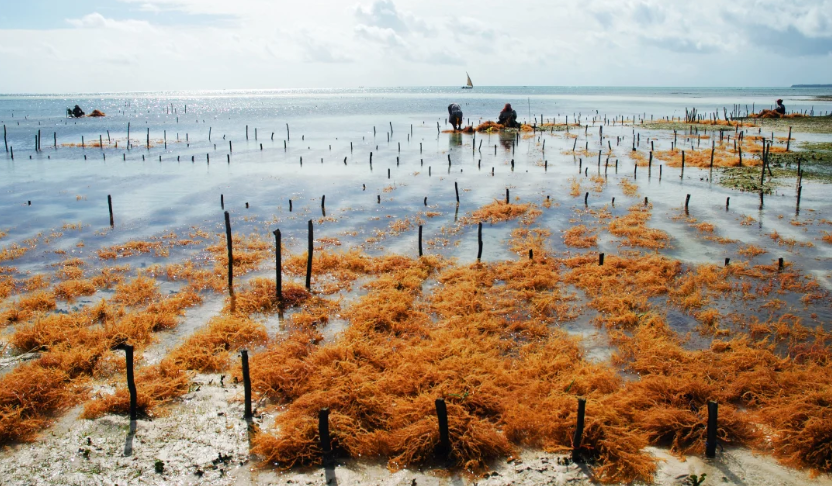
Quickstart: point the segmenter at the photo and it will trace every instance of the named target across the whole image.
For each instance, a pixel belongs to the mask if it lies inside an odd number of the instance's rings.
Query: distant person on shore
[[[776,99],[776,106],[774,110],[777,113],[781,115],[785,115],[786,113],[786,109],[784,105],[783,106],[783,101],[782,99],[778,99],[777,101]]]
[[[510,103],[507,103],[499,114],[498,123],[503,126],[509,128],[519,128],[520,124],[516,122],[517,118],[517,114],[516,111],[512,109]]]
[[[448,105],[449,118],[450,122],[455,130],[460,130],[461,128],[463,117],[463,113],[460,106],[455,103]]]

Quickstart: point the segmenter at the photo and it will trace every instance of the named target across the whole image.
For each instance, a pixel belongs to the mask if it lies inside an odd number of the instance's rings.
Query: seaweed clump
[[[317,410],[330,408],[330,432],[335,450],[352,457],[385,456],[392,471],[432,460],[439,442],[433,399],[443,397],[447,404],[451,444],[450,459],[458,466],[474,472],[485,468],[488,460],[513,453],[517,444],[559,451],[570,450],[577,395],[602,400],[622,383],[610,367],[585,361],[579,344],[560,330],[550,330],[545,323],[573,316],[561,289],[554,260],[509,262],[446,268],[435,276],[441,285],[427,297],[422,294],[422,284],[437,268],[437,262],[425,257],[418,260],[402,260],[404,264],[367,285],[369,292],[343,312],[351,323],[338,341],[326,344],[314,329],[303,328],[276,339],[252,358],[252,387],[285,411],[276,417],[275,432],[255,435],[253,451],[266,463],[283,468],[318,463],[321,456],[317,433]],[[597,461],[596,474],[606,481],[648,480],[655,472],[655,461],[640,451],[648,440],[627,429],[624,417],[600,402],[586,428],[584,453]],[[524,319],[516,313],[518,302],[532,314]]]

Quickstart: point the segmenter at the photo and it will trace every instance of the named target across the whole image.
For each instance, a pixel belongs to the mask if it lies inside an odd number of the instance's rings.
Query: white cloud
[[[131,20],[127,20],[121,21],[107,18],[96,12],[87,15],[79,19],[66,19],[67,23],[77,28],[90,29],[110,29],[133,32],[147,31],[151,29],[150,25],[147,21]]]
[[[399,47],[406,47],[407,45],[403,39],[394,29],[375,26],[357,25],[355,28],[355,32],[358,37],[392,48]]]
[[[385,29],[389,29],[395,32],[406,32],[408,29],[405,22],[399,15],[393,0],[376,0],[368,8],[358,4],[355,9],[355,15],[360,23],[369,26]]]
[[[468,3],[439,0],[305,0],[301,2],[278,2],[265,0],[118,0],[124,11],[114,18],[110,11],[80,12],[61,29],[0,30],[0,65],[19,74],[0,78],[0,91],[116,90],[383,85],[455,85],[468,69],[478,85],[692,85],[758,85],[791,84],[796,73],[808,73],[814,78],[831,78],[832,0],[700,0],[696,2],[669,2],[665,0],[529,0],[513,3],[502,0],[481,0],[473,10]],[[113,67],[94,74],[66,79],[51,74],[69,69],[95,51]],[[779,65],[781,69],[761,70],[761,65]],[[48,56],[50,63],[38,62]]]

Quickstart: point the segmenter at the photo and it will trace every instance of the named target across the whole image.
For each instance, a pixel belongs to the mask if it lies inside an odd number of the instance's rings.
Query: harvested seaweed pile
[[[753,113],[748,115],[749,118],[763,118],[767,119],[774,118],[803,118],[808,116],[798,113],[786,114],[782,114],[772,110],[765,109],[758,113]]]

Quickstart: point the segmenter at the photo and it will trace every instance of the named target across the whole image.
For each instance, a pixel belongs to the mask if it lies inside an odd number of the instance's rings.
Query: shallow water
[[[717,171],[669,168],[633,171],[631,148],[634,134],[643,153],[652,139],[656,150],[669,150],[673,132],[618,124],[603,126],[604,144],[600,146],[598,119],[641,114],[647,119],[683,115],[685,108],[695,106],[703,112],[735,104],[760,107],[781,96],[790,109],[832,110],[832,103],[811,100],[822,91],[809,89],[481,88],[468,93],[449,88],[106,94],[91,96],[0,96],[0,115],[16,157],[0,152],[3,176],[0,182],[0,229],[9,233],[0,243],[4,247],[38,236],[36,249],[9,263],[22,272],[43,273],[68,256],[80,256],[96,266],[98,248],[174,232],[184,238],[195,226],[218,236],[223,229],[221,194],[236,233],[282,231],[284,245],[294,252],[305,251],[307,219],[315,220],[315,236],[339,238],[342,250],[359,245],[372,254],[417,252],[415,215],[424,219],[425,249],[469,263],[476,259],[476,226],[456,227],[457,220],[511,190],[511,201],[543,203],[548,195],[553,203],[537,221],[553,233],[547,243],[553,251],[568,251],[558,235],[584,206],[582,197],[569,196],[571,179],[579,180],[589,208],[607,207],[617,217],[647,196],[654,209],[650,225],[671,234],[671,246],[663,253],[691,264],[739,259],[736,246],[705,241],[681,217],[686,193],[691,195],[689,217],[716,225],[715,234],[764,247],[769,252],[753,260],[765,264],[781,256],[831,289],[832,247],[818,238],[832,227],[819,221],[832,218],[828,186],[804,180],[799,215],[794,186],[787,184],[760,203],[759,195],[730,190],[711,182]],[[579,113],[588,129],[570,128],[591,155],[602,149],[602,159],[572,153],[573,141],[564,132],[524,133],[515,147],[504,135],[445,133],[445,108],[450,101],[458,102],[472,122],[495,117],[504,102],[512,102],[522,118],[574,119]],[[505,243],[516,222],[484,227],[484,261],[515,258]],[[175,247],[168,258],[139,255],[126,260],[136,270],[157,263],[179,261],[201,255],[201,248]],[[89,111],[96,108],[109,113],[105,118],[64,119],[62,110],[77,103]],[[781,246],[768,235],[775,230],[783,237],[814,244],[809,248]],[[619,242],[603,233],[597,251],[616,253]],[[625,178],[639,185],[639,197],[626,197],[618,183]],[[408,218],[411,224],[399,234],[389,234],[389,223]],[[603,192],[594,192],[589,177],[604,175]],[[112,194],[115,226],[110,230],[106,196]],[[795,140],[829,141],[829,136],[793,134]],[[37,130],[42,132],[41,152],[33,151]],[[82,223],[82,230],[60,229],[66,223]],[[832,315],[823,309],[816,319],[829,323]],[[456,205],[454,182],[460,185],[460,205]],[[125,151],[128,121],[132,148]],[[739,224],[747,215],[755,219],[752,225]],[[90,147],[102,137],[105,148]],[[152,147],[145,148],[148,128]],[[326,194],[325,217],[320,203]],[[428,219],[423,211],[439,213]],[[794,227],[792,220],[809,224]]]

